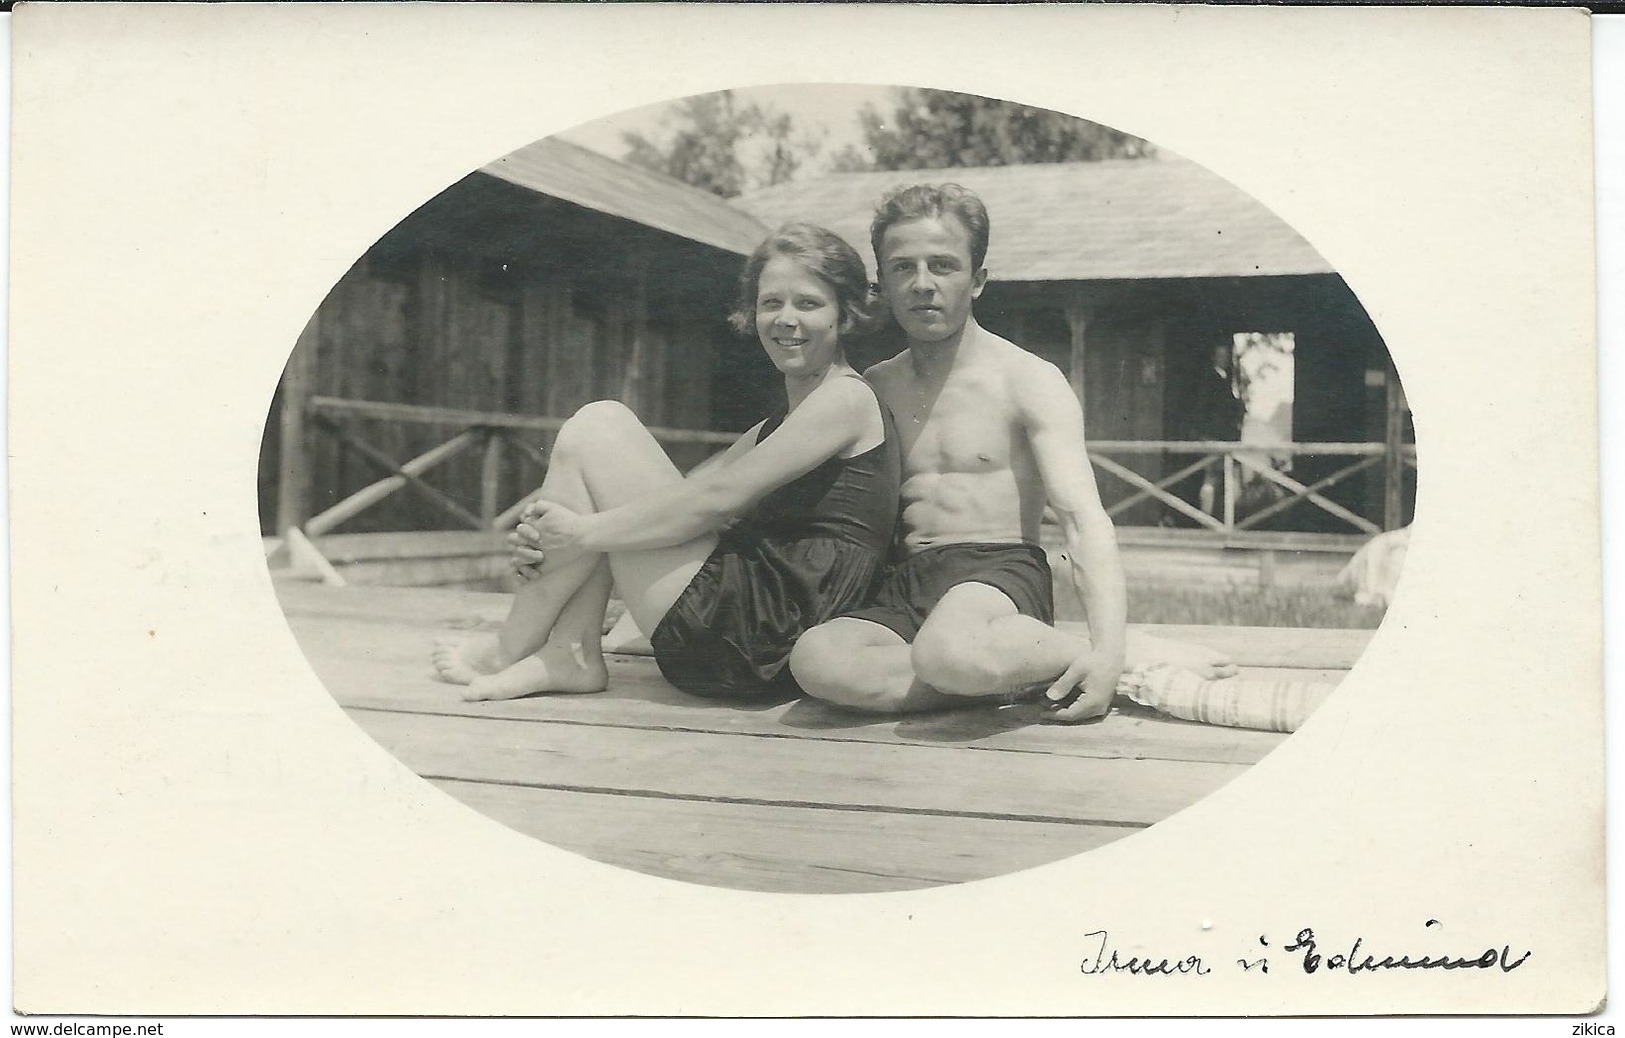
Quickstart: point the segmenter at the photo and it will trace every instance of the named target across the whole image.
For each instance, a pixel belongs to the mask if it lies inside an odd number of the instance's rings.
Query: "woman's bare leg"
[[[572,598],[604,563],[600,554],[583,554],[559,563],[544,561],[537,573],[517,590],[507,618],[496,635],[440,640],[432,651],[432,661],[442,679],[459,684],[470,684],[482,677],[493,675],[542,650]],[[593,512],[593,503],[568,451],[559,451],[556,446],[540,495],[579,512]],[[558,443],[566,442],[562,428]]]
[[[573,472],[577,474],[590,511],[602,511],[642,499],[654,488],[680,482],[683,478],[661,448],[629,409],[615,402],[603,401],[585,406],[560,432],[555,451],[565,455]],[[652,633],[717,545],[716,535],[708,534],[665,548],[610,553],[608,559],[617,592],[641,630]]]
[[[593,556],[597,561],[592,573],[570,598],[540,649],[496,673],[475,678],[464,693],[464,698],[472,701],[502,699],[542,692],[567,693],[590,693],[603,691],[607,686],[607,671],[602,650],[602,627],[612,582],[608,563],[600,556]]]
[[[540,575],[520,590],[502,630],[490,645],[466,645],[453,652],[438,648],[435,665],[448,681],[467,675],[467,681],[513,666],[545,646],[564,645],[587,661],[590,673],[603,666],[599,641],[608,581],[593,585],[603,556],[579,556],[552,569],[544,562]],[[612,402],[599,402],[585,406],[560,429],[542,496],[582,512],[600,511],[634,501],[651,490],[683,479],[656,441],[626,407]],[[672,547],[614,554],[608,560],[614,583],[638,625],[652,632],[714,548],[717,538],[709,534]],[[547,689],[525,688],[519,674],[511,681],[481,686],[482,699],[499,690],[510,696]],[[579,592],[587,593],[577,613],[565,616]]]

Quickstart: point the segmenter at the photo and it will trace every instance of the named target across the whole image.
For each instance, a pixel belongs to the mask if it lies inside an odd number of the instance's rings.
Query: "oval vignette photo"
[[[791,85],[703,94],[630,111],[534,142],[473,171],[400,220],[338,280],[297,339],[270,408],[259,466],[260,521],[279,602],[312,669],[360,730],[437,789],[505,826],[597,861],[687,882],[754,891],[833,893],[908,890],[998,876],[1079,854],[1149,827],[1225,785],[1311,720],[1370,642],[1399,583],[1418,477],[1411,415],[1389,350],[1348,284],[1306,240],[1252,197],[1200,165],[1115,128],[1007,101],[917,88]]]

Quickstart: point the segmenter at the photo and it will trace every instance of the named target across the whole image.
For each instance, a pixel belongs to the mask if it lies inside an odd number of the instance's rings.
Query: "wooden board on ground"
[[[500,720],[352,710],[359,725],[415,772],[425,776],[529,787],[616,792],[669,799],[810,806],[1144,827],[1186,806],[1242,772],[1244,765],[1138,759],[1103,760],[1018,751],[965,751],[943,744],[885,744],[548,723],[518,724]]]
[[[1057,845],[1079,854],[1137,831],[1122,827],[1066,825],[1006,820],[692,801],[688,802],[441,780],[433,783],[454,798],[511,828],[583,856],[670,878],[747,890],[784,891],[790,875],[799,893],[833,893],[901,890],[974,880],[1046,864],[1057,859]]]
[[[535,696],[502,703],[471,703],[433,676],[427,653],[437,635],[493,628],[507,610],[509,596],[438,589],[362,588],[280,583],[277,588],[295,638],[320,679],[364,733],[438,788],[509,827],[594,859],[670,878],[755,890],[810,892],[898,890],[981,878],[1048,863],[1129,835],[1199,801],[1267,754],[1285,735],[1178,722],[1122,700],[1112,715],[1095,725],[1052,726],[1036,704],[980,705],[956,712],[901,718],[857,716],[806,699],[723,702],[694,698],[669,687],[648,657],[611,656],[611,688],[593,696]],[[1145,627],[1145,631],[1238,652],[1252,678],[1338,682],[1371,632]]]

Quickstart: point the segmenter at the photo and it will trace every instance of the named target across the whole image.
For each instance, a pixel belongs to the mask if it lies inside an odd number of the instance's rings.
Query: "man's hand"
[[[1076,723],[1102,718],[1109,711],[1125,664],[1122,654],[1089,651],[1078,657],[1048,689],[1045,696],[1053,722]]]

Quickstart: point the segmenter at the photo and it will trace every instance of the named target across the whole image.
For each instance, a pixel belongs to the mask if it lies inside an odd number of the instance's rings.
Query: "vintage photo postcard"
[[[50,1015],[1203,1017],[1594,1014],[1605,1001],[1603,715],[1589,20],[1563,10],[777,5],[37,5],[14,13],[11,418],[15,1011]]]

